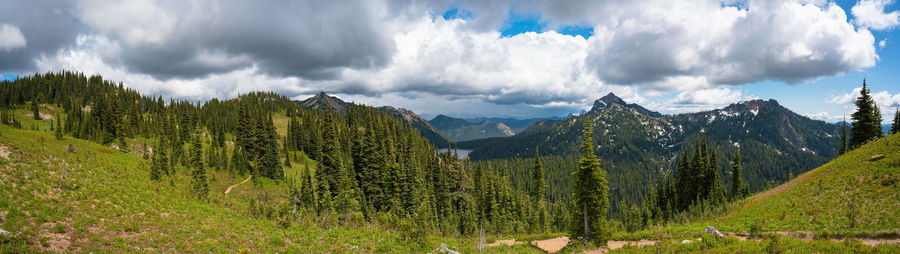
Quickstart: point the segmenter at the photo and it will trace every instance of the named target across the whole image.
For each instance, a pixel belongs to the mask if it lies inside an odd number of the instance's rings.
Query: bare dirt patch
[[[45,113],[41,112],[40,111],[39,115],[41,119],[39,120],[52,120],[53,118],[54,117],[50,114]],[[25,117],[33,117],[33,113],[27,113],[22,115]]]
[[[494,247],[502,245],[506,245],[511,246],[519,244],[521,244],[523,243],[514,239],[503,239],[501,240],[496,240],[495,242],[485,245],[488,247]]]
[[[590,250],[583,252],[586,254],[600,254],[605,253],[609,251],[625,247],[626,246],[634,246],[641,247],[655,245],[660,241],[654,240],[647,240],[643,239],[639,241],[608,241],[606,248],[601,248]]]
[[[571,240],[567,237],[558,237],[550,239],[542,240],[536,240],[531,242],[531,244],[549,253],[555,253],[563,249]]]
[[[46,245],[39,245],[41,250],[53,252],[66,252],[72,244],[69,236],[63,232],[56,232],[57,223],[52,222],[48,222],[41,225],[40,236],[42,238],[46,238]]]
[[[10,160],[10,156],[11,150],[10,148],[2,144],[0,144],[0,158],[2,158],[5,160]]]

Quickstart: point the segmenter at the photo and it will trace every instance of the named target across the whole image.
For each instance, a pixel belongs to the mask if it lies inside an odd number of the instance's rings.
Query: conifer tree
[[[839,149],[839,155],[841,155],[845,153],[849,150],[849,146],[847,132],[847,123],[845,117],[844,117],[842,121],[842,124],[840,136],[841,141]]]
[[[62,140],[64,138],[63,133],[63,129],[62,125],[61,116],[57,114],[56,119],[57,119],[56,123],[56,127],[54,131],[55,138],[58,140]]]
[[[895,117],[894,115],[892,126],[889,133],[892,134],[900,133],[900,109],[896,109],[895,112]]]
[[[611,236],[611,230],[607,221],[607,215],[609,207],[608,186],[605,172],[600,166],[600,160],[594,152],[592,125],[591,119],[585,119],[584,135],[581,147],[582,157],[579,162],[579,167],[575,174],[575,183],[573,187],[573,198],[574,206],[572,210],[570,233],[572,237],[600,245],[605,245]]]
[[[539,148],[536,147],[534,157],[533,179],[534,187],[532,194],[531,194],[534,206],[535,220],[531,222],[535,225],[536,232],[542,232],[546,231],[548,224],[548,213],[546,205],[546,196],[547,184],[545,178],[545,174],[542,159],[540,155]]]
[[[151,159],[150,174],[150,179],[156,181],[160,180],[163,173],[160,157],[159,151],[157,150],[161,148],[159,139],[153,147],[153,154]]]
[[[740,148],[736,148],[731,165],[731,179],[732,183],[731,190],[731,196],[732,200],[737,200],[745,197],[749,194],[749,190],[747,185],[744,180],[742,174],[742,165],[740,157]]]
[[[725,190],[720,176],[720,172],[717,161],[717,151],[713,150],[711,153],[710,160],[708,164],[709,168],[707,172],[708,176],[707,176],[709,188],[710,192],[708,196],[710,200],[716,203],[720,203],[725,201]]]
[[[207,175],[203,159],[202,133],[198,129],[191,140],[191,154],[189,166],[193,169],[192,174],[192,183],[194,195],[199,199],[204,200],[207,198],[209,190],[207,179]]]
[[[880,125],[882,120],[880,112],[876,103],[871,96],[865,80],[864,78],[862,87],[860,94],[855,103],[857,111],[852,114],[852,122],[850,146],[852,150],[868,141],[882,136],[882,129]]]
[[[42,120],[41,116],[40,115],[38,102],[37,102],[33,100],[31,103],[31,107],[33,119],[38,120]]]

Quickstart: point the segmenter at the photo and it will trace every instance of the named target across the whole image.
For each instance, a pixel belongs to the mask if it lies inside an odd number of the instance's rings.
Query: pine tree
[[[64,139],[63,133],[63,129],[62,125],[61,116],[57,114],[56,119],[57,119],[56,123],[56,127],[54,131],[55,138],[58,140],[60,140]]]
[[[545,178],[545,174],[542,159],[540,155],[539,148],[535,148],[534,160],[533,177],[534,188],[531,194],[534,206],[535,220],[532,222],[535,226],[536,232],[543,232],[547,230],[548,222],[548,212],[546,206],[546,191],[548,187]]]
[[[740,157],[740,148],[736,148],[731,165],[732,168],[731,173],[732,186],[731,187],[731,196],[732,200],[737,200],[745,197],[749,194],[749,190],[747,185],[744,181],[742,174],[742,165]]]
[[[725,201],[725,197],[724,188],[723,184],[721,180],[719,169],[717,161],[717,151],[713,150],[711,153],[710,159],[708,163],[709,169],[707,172],[708,176],[707,176],[710,193],[709,192],[708,198],[715,203],[721,203]]]
[[[191,140],[191,154],[189,166],[193,169],[192,174],[192,183],[194,195],[199,199],[204,200],[207,198],[209,191],[207,176],[203,159],[202,134],[198,128]]]
[[[841,141],[839,149],[839,155],[841,155],[845,153],[849,150],[849,146],[847,132],[847,123],[845,117],[842,121],[842,126],[840,136]]]
[[[31,102],[31,107],[33,119],[38,120],[42,120],[41,116],[40,115],[38,102],[34,101]]]
[[[156,181],[160,180],[163,173],[163,168],[161,164],[162,162],[160,158],[160,154],[158,150],[162,147],[158,139],[156,143],[153,147],[153,154],[151,159],[150,174],[150,179]]]
[[[892,126],[889,133],[892,134],[900,133],[900,109],[896,109],[895,115],[893,121]]]
[[[882,129],[880,125],[882,120],[880,112],[876,103],[871,96],[865,80],[863,80],[863,86],[860,92],[860,97],[858,97],[855,103],[857,111],[852,114],[852,126],[851,131],[850,148],[853,149],[871,140],[882,136]]]
[[[599,245],[605,245],[611,236],[611,231],[606,218],[609,207],[608,186],[605,172],[600,166],[600,160],[594,152],[592,125],[591,119],[585,119],[584,138],[581,146],[582,156],[579,162],[579,167],[575,174],[575,183],[573,187],[573,198],[574,206],[572,210],[572,219],[570,229],[572,237],[595,243]]]

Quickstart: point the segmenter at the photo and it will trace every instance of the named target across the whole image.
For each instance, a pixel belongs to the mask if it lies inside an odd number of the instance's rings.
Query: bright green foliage
[[[858,97],[855,103],[857,110],[852,115],[852,134],[849,145],[852,150],[870,140],[882,137],[882,130],[881,126],[882,118],[879,109],[874,100],[871,96],[865,80],[863,80],[863,86],[860,92],[860,97]]]
[[[575,174],[576,180],[573,191],[573,203],[570,233],[571,237],[604,246],[611,236],[611,229],[607,221],[607,215],[609,207],[608,186],[606,178],[606,173],[600,166],[600,159],[595,155],[591,120],[586,120],[583,133],[584,137],[582,144],[582,157],[579,163],[579,167]]]
[[[731,164],[731,189],[730,194],[732,200],[736,200],[741,199],[749,195],[749,191],[748,187],[743,178],[742,171],[742,165],[740,155],[740,149],[736,149]]]
[[[193,193],[195,197],[201,200],[205,200],[208,196],[209,190],[206,170],[203,159],[202,132],[198,130],[196,132],[191,140],[191,148],[190,163],[189,165],[192,170],[191,177],[192,175],[192,181]]]

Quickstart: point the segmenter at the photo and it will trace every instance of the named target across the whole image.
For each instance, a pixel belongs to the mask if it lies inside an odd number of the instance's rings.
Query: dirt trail
[[[500,239],[502,240],[497,240],[492,243],[485,245],[488,247],[493,247],[503,245],[508,245],[510,246],[519,244],[523,243],[515,240],[516,239]]]
[[[536,240],[531,242],[531,244],[549,253],[555,253],[563,249],[569,242],[569,237],[558,237],[550,239],[542,240]]]
[[[245,179],[239,183],[230,186],[225,190],[224,194],[227,194],[231,192],[232,188],[236,187],[247,182],[248,181],[252,178],[252,175],[249,175],[248,178]]]
[[[641,247],[655,245],[660,241],[654,240],[647,240],[643,239],[639,241],[608,241],[606,248],[601,248],[589,250],[582,253],[589,254],[600,254],[605,253],[611,250],[622,248],[629,245]]]

